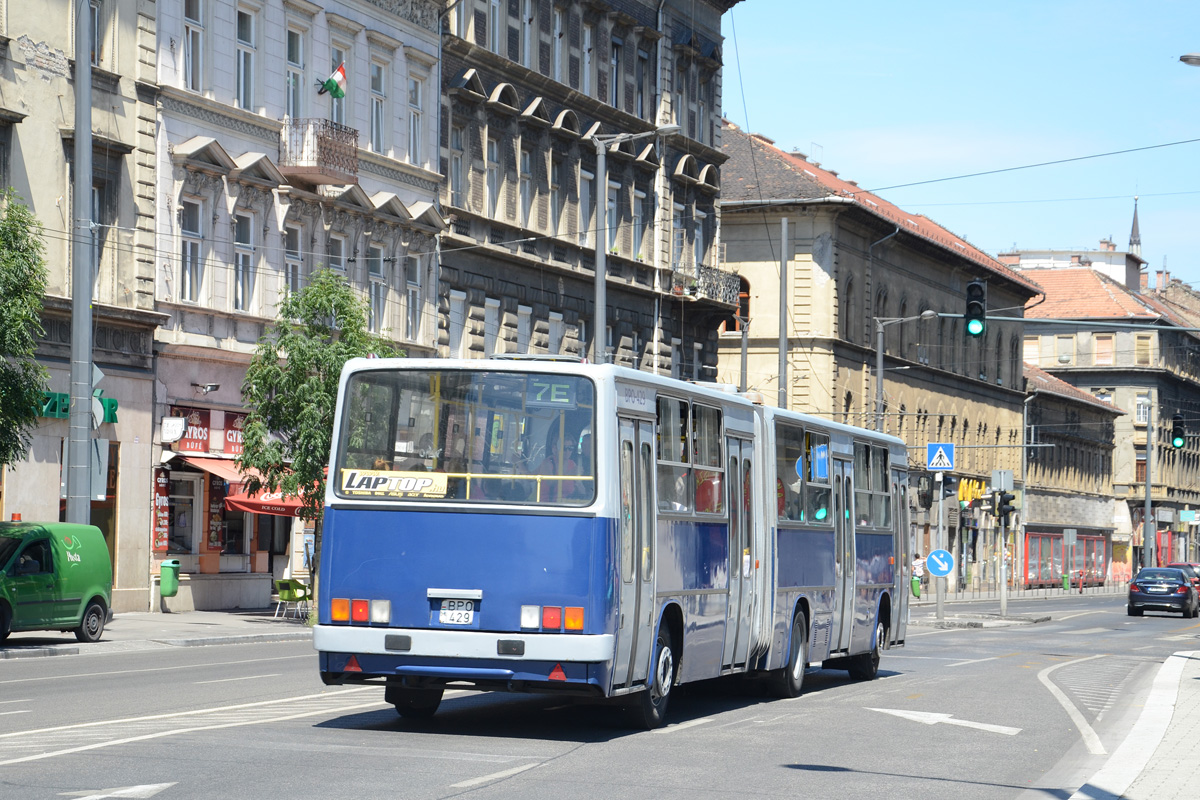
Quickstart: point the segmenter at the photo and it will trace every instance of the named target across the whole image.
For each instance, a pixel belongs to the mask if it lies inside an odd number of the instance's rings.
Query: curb
[[[312,634],[311,629],[306,631],[263,634],[254,634],[174,639],[153,639],[147,640],[159,644],[181,647],[190,647],[211,645],[312,640]]]
[[[60,655],[76,655],[80,653],[80,646],[69,645],[60,647],[36,647],[16,649],[0,649],[0,660],[41,657]]]

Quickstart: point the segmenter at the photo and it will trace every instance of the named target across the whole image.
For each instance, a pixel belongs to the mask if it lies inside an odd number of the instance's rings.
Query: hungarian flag
[[[318,94],[322,95],[328,92],[335,98],[342,98],[345,96],[346,76],[344,62],[338,66],[323,84],[319,84],[321,87]]]

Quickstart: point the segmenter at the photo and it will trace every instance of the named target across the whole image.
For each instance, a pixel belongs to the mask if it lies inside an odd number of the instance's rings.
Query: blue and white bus
[[[755,675],[779,697],[800,694],[807,664],[846,669],[862,680],[876,676],[881,650],[904,643],[908,565],[906,449],[900,439],[762,405],[713,385],[697,385],[611,365],[529,360],[355,359],[343,369],[325,507],[315,645],[325,683],[379,683],[401,716],[422,718],[435,713],[446,687],[622,698],[637,726],[661,726],[673,686],[726,675]]]

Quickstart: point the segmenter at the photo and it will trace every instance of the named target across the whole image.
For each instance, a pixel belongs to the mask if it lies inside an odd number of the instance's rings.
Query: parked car
[[[12,631],[46,630],[73,631],[80,641],[93,642],[100,640],[106,623],[111,620],[112,569],[109,552],[101,531],[94,526],[68,523],[0,522],[0,642]]]
[[[1190,578],[1193,585],[1200,593],[1200,563],[1188,562],[1169,563],[1167,566],[1171,568],[1180,568]]]
[[[1190,577],[1181,568],[1159,567],[1142,569],[1130,584],[1127,609],[1128,616],[1141,616],[1146,609],[1182,612],[1185,618],[1196,618],[1200,604],[1200,596]]]

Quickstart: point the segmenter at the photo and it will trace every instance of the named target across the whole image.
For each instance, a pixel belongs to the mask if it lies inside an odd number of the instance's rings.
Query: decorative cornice
[[[278,148],[282,122],[247,114],[231,107],[215,103],[199,96],[181,93],[170,87],[160,87],[159,103],[163,112],[181,115],[199,123],[213,126],[260,139]]]
[[[393,182],[408,185],[434,195],[439,191],[440,181],[411,173],[397,166],[392,166],[374,161],[360,156],[359,163],[359,171],[369,173]]]
[[[438,31],[439,12],[446,6],[445,0],[366,0],[367,3],[394,15],[436,35]]]

